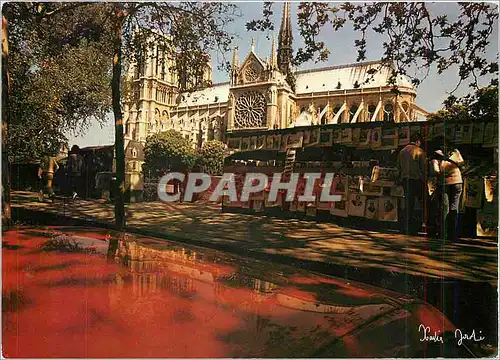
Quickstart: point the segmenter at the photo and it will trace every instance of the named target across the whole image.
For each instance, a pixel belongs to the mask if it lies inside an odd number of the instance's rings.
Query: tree
[[[145,162],[143,166],[143,173],[155,176],[160,176],[167,172],[184,172],[191,169],[194,165],[196,160],[196,152],[192,145],[190,140],[183,137],[182,134],[174,130],[168,130],[168,131],[155,134],[148,137],[146,143],[144,151],[145,157]]]
[[[30,25],[34,24],[37,31],[40,23],[66,32],[66,25],[72,23],[72,12],[81,10],[85,7],[99,12],[99,16],[91,26],[80,26],[80,23],[74,24],[78,31],[65,33],[61,38],[63,43],[71,44],[78,41],[79,35],[92,39],[96,38],[106,45],[103,54],[110,52],[111,64],[111,102],[114,115],[115,129],[115,153],[117,193],[115,199],[115,221],[118,228],[123,229],[125,225],[124,196],[125,190],[125,164],[122,102],[122,64],[139,60],[137,56],[139,48],[157,43],[166,47],[176,56],[175,67],[181,72],[178,79],[190,79],[182,84],[186,86],[203,84],[196,78],[207,65],[207,56],[191,56],[195,54],[208,54],[215,52],[223,54],[229,52],[232,37],[225,29],[236,17],[236,6],[228,3],[206,2],[143,2],[137,3],[25,3],[13,6],[13,18]],[[60,44],[56,38],[49,37],[49,45]],[[221,66],[229,66],[226,60]],[[56,45],[54,49],[56,55],[58,49]],[[186,75],[185,71],[189,71],[190,76]],[[52,98],[57,102],[60,98]],[[185,66],[188,61],[190,66]]]
[[[225,154],[225,146],[223,142],[216,140],[212,140],[204,143],[202,147],[198,153],[197,163],[197,167],[202,171],[211,175],[221,175],[223,171],[224,160]]]
[[[457,65],[459,78],[457,88],[462,81],[472,79],[471,86],[476,89],[479,87],[478,80],[481,76],[492,75],[492,86],[497,84],[498,65],[497,60],[488,59],[485,52],[489,46],[498,22],[498,5],[493,3],[477,2],[456,4],[458,13],[456,18],[446,13],[440,13],[432,3],[413,2],[400,2],[344,3],[340,5],[317,2],[299,2],[297,16],[300,35],[304,43],[303,47],[298,48],[294,58],[295,65],[299,65],[310,60],[322,61],[327,60],[330,52],[323,41],[319,40],[322,30],[329,25],[336,31],[349,25],[360,34],[353,44],[358,53],[357,61],[365,60],[369,45],[380,48],[380,44],[369,44],[367,40],[369,33],[384,36],[382,43],[383,52],[382,61],[394,65],[390,83],[395,84],[398,75],[407,75],[416,86],[427,76],[430,69],[436,67],[438,74]],[[246,26],[248,30],[261,31],[274,29],[274,25],[270,19],[273,15],[272,2],[264,2],[262,18],[247,22]],[[412,76],[411,69],[427,69],[426,74]]]
[[[444,108],[426,117],[430,121],[437,121],[460,120],[476,122],[477,121],[497,121],[498,117],[498,86],[488,86],[477,90],[474,94],[466,96],[462,99],[450,98],[445,102]]]
[[[91,121],[104,122],[106,113],[110,110],[110,93],[109,89],[110,73],[108,46],[101,35],[95,35],[103,31],[95,29],[101,24],[103,7],[83,6],[70,8],[65,4],[66,12],[43,11],[44,6],[25,3],[9,3],[4,6],[4,13],[10,24],[9,43],[11,52],[8,66],[11,79],[11,93],[14,95],[9,98],[10,120],[8,126],[6,154],[19,160],[38,160],[42,151],[48,147],[58,151],[62,143],[66,142],[65,131],[84,131]],[[49,23],[45,17],[54,17]]]

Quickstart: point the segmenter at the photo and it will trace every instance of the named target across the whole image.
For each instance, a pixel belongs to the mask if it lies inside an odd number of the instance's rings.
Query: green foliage
[[[183,172],[189,170],[194,166],[196,159],[196,152],[189,139],[184,138],[181,133],[174,130],[168,130],[168,131],[155,134],[146,138],[146,145],[144,150],[145,154],[145,162],[143,166],[144,173],[149,176],[158,176],[166,172],[173,171]]]
[[[9,23],[9,58],[8,69],[11,79],[11,85],[9,103],[10,118],[7,136],[7,154],[21,160],[37,159],[44,150],[59,149],[67,140],[65,135],[68,131],[79,132],[85,131],[92,121],[104,122],[106,114],[110,109],[110,56],[103,33],[106,26],[102,23],[104,7],[80,4],[80,7],[71,8],[66,4],[9,3],[4,6],[4,13]],[[54,10],[67,8],[63,13]]]
[[[439,74],[455,65],[458,69],[459,85],[464,80],[472,80],[471,87],[478,88],[478,79],[482,76],[493,77],[492,85],[497,85],[498,65],[497,59],[488,59],[487,50],[491,44],[491,37],[497,31],[498,15],[498,5],[494,3],[480,2],[456,3],[442,7],[432,3],[408,1],[408,2],[335,3],[313,2],[299,2],[297,16],[300,35],[304,45],[298,48],[293,61],[297,66],[310,60],[323,61],[328,59],[330,51],[320,39],[325,28],[330,27],[337,31],[349,25],[359,34],[353,45],[358,54],[357,61],[365,60],[368,47],[372,46],[378,49],[383,48],[382,61],[395,65],[390,83],[395,84],[398,75],[407,75],[416,86],[427,76],[426,71],[435,68]],[[275,27],[271,20],[273,15],[272,2],[264,2],[262,18],[246,22],[247,30],[258,31],[269,31]],[[375,35],[377,37],[383,36],[382,44],[367,40]],[[458,15],[453,16],[454,9]]]
[[[445,107],[435,113],[429,115],[427,118],[430,121],[465,120],[466,121],[496,121],[498,118],[498,86],[489,86],[477,90],[474,94],[465,97],[461,99],[454,98],[450,98],[444,103]]]
[[[223,142],[216,140],[212,140],[204,143],[202,147],[198,152],[197,167],[202,171],[211,175],[221,175],[223,171],[224,160],[225,152],[225,146]]]

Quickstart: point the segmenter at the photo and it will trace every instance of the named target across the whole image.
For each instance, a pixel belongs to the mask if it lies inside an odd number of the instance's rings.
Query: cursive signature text
[[[474,330],[469,334],[464,334],[460,329],[456,329],[455,332],[455,339],[458,339],[457,343],[460,347],[462,344],[463,340],[471,340],[477,342],[484,340],[486,338],[483,336],[481,336],[482,331],[479,331],[479,336],[478,334],[476,338],[476,331]]]
[[[429,326],[425,326],[421,323],[418,329],[419,333],[421,331],[423,332],[422,337],[420,340],[421,342],[425,341],[440,342],[444,344],[444,342],[442,336],[438,335],[436,331],[435,330],[433,335],[431,335],[431,330]]]

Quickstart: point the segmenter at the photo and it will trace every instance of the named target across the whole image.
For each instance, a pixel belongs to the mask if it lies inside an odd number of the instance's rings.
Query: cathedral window
[[[389,103],[386,103],[384,106],[384,121],[394,122],[394,109],[393,104]]]
[[[351,105],[351,106],[349,110],[349,121],[351,121],[353,120],[356,113],[358,109],[358,104],[355,104]]]
[[[264,94],[254,91],[238,96],[235,106],[235,128],[253,128],[264,127],[266,124],[266,100]]]
[[[370,104],[369,106],[368,104],[368,112],[367,110],[368,120],[366,121],[371,121],[372,118],[376,110],[376,106],[374,104]]]

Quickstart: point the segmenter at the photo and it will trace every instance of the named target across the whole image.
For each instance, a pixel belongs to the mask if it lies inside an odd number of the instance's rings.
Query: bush
[[[168,130],[168,131],[155,134],[146,138],[145,153],[145,162],[143,166],[144,173],[154,177],[160,176],[166,172],[184,172],[189,170],[195,165],[196,159],[196,153],[189,139],[185,139],[182,134],[174,130]]]
[[[204,144],[198,153],[197,166],[200,171],[207,173],[211,175],[221,175],[223,171],[224,158],[225,152],[225,146],[223,142],[216,140],[212,140],[204,143]]]

